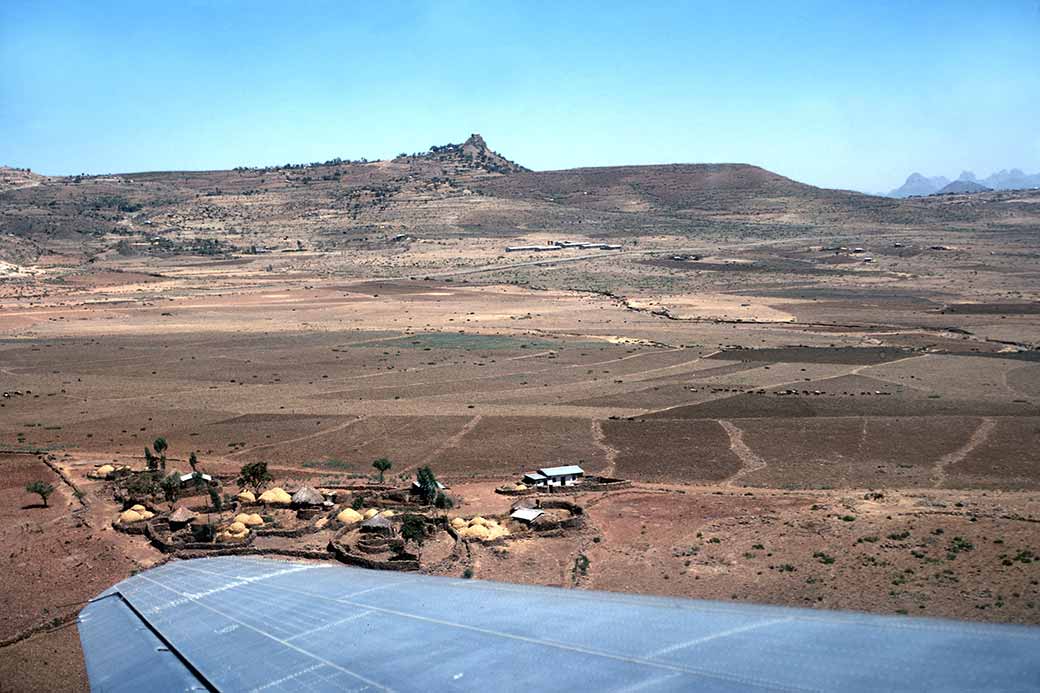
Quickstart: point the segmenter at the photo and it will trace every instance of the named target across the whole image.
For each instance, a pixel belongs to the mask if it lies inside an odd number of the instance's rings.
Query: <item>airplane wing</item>
[[[655,691],[686,690],[879,691],[1040,690],[1040,628],[797,609],[551,588],[358,569],[331,563],[301,563],[245,557],[218,557],[171,562],[121,581],[85,606],[78,620],[91,688],[96,691],[160,691],[183,690],[252,691],[396,690],[407,691]]]

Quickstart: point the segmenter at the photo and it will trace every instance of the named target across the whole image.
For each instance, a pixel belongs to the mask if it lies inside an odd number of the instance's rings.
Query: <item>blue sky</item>
[[[492,148],[534,169],[675,162],[748,162],[812,184],[875,191],[896,187],[911,171],[956,177],[963,168],[984,176],[1001,167],[1040,170],[1040,6],[1038,0],[791,2],[383,2],[61,2],[0,0],[0,163],[56,174],[214,168],[359,157],[382,158],[483,134]]]

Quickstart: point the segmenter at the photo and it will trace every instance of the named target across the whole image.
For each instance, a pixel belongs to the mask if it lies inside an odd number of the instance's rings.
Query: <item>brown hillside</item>
[[[1033,206],[997,193],[986,193],[966,205],[956,200],[896,200],[810,186],[748,164],[692,164],[611,167],[532,172],[494,152],[478,134],[462,143],[431,147],[428,152],[377,162],[333,160],[320,163],[215,171],[149,172],[102,176],[45,177],[5,168],[1,177],[12,182],[0,190],[0,255],[24,263],[51,251],[91,257],[118,252],[124,255],[221,254],[253,250],[313,250],[360,249],[403,235],[439,238],[451,236],[516,237],[531,232],[567,233],[578,232],[619,239],[665,234],[696,238],[714,232],[774,238],[832,233],[836,227],[861,233],[900,224],[1007,223],[1033,217]]]

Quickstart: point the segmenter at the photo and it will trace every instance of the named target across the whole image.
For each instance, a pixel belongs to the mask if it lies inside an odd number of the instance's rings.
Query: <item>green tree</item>
[[[389,470],[392,466],[392,463],[386,458],[381,458],[376,460],[372,464],[372,466],[379,471],[379,482],[383,484],[385,472]]]
[[[144,449],[144,456],[146,461],[147,467],[149,471],[154,472],[158,470],[158,458],[154,456],[149,447],[146,446]]]
[[[178,497],[180,486],[180,480],[179,475],[174,472],[160,480],[160,487],[166,501],[170,503],[171,509]]]
[[[272,476],[268,471],[267,463],[262,461],[245,464],[241,467],[239,476],[237,482],[240,488],[251,488],[255,494],[259,494],[261,489],[273,480]]]
[[[27,492],[39,495],[45,507],[48,507],[48,497],[54,492],[54,487],[52,484],[38,480],[26,484],[25,489]]]
[[[414,543],[417,548],[417,556],[421,561],[421,553],[422,547],[427,537],[426,519],[420,515],[409,514],[402,517],[401,532],[402,538],[406,541]]]
[[[440,487],[435,476],[429,466],[424,466],[417,471],[418,494],[423,502],[427,504],[432,504],[436,499],[437,495],[440,491]]]
[[[153,443],[154,453],[146,446],[144,452],[146,462],[149,471],[157,471],[165,475],[166,465],[166,451],[168,447],[167,441],[163,437],[159,437]]]
[[[223,503],[222,499],[216,487],[210,486],[208,490],[211,505],[214,511],[221,512]]]

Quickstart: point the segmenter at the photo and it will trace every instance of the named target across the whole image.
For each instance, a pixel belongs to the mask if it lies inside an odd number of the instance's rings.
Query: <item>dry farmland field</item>
[[[631,480],[623,490],[568,493],[586,512],[582,531],[471,547],[466,565],[441,561],[428,572],[583,588],[1040,624],[1040,221],[1038,194],[982,193],[969,209],[958,199],[896,201],[807,188],[736,188],[716,199],[695,184],[696,172],[660,167],[678,183],[635,206],[622,182],[635,173],[554,175],[457,171],[457,185],[414,187],[426,162],[399,160],[346,168],[335,185],[354,185],[359,207],[337,207],[326,188],[240,174],[146,174],[125,180],[45,181],[3,193],[2,218],[20,231],[4,238],[0,280],[0,531],[6,582],[0,593],[0,681],[30,675],[26,662],[48,662],[75,689],[84,682],[73,617],[82,602],[131,572],[167,559],[144,538],[113,531],[112,519],[122,508],[89,472],[102,462],[141,468],[143,449],[159,436],[168,440],[170,463],[185,469],[189,452],[231,487],[241,465],[266,460],[280,486],[358,484],[373,475],[372,460],[388,457],[394,482],[405,484],[425,465],[437,472],[464,515],[507,513],[513,500],[493,490],[536,468],[578,463],[590,474]],[[506,244],[609,239],[622,249],[505,254]],[[102,194],[123,194],[145,212],[81,206]],[[57,487],[46,508],[22,489],[37,478]],[[107,220],[104,235],[71,233],[84,217]],[[205,238],[221,238],[217,253],[199,251]],[[115,249],[127,237],[143,247]]]

